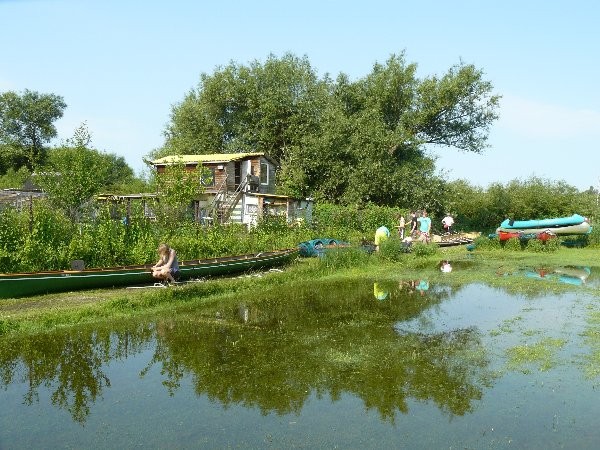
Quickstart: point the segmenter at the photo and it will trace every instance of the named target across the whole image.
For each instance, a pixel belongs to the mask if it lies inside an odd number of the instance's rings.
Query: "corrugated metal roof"
[[[265,156],[264,152],[256,152],[254,153],[237,153],[193,155],[169,155],[150,162],[154,165],[158,165],[178,163],[190,164],[197,163],[206,163],[210,162],[214,163],[234,161],[257,156]]]

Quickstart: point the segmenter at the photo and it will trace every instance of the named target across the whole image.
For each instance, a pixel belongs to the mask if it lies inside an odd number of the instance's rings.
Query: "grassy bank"
[[[535,295],[542,292],[562,292],[576,287],[560,283],[537,283],[525,277],[509,276],[524,268],[545,268],[571,266],[595,266],[600,259],[600,250],[563,248],[551,253],[540,253],[499,249],[469,252],[463,247],[452,247],[438,250],[428,255],[405,254],[391,260],[379,255],[370,255],[357,250],[346,250],[330,254],[325,258],[302,259],[279,270],[261,273],[245,274],[237,277],[203,280],[165,288],[131,289],[126,288],[73,292],[1,301],[0,306],[0,334],[37,332],[59,327],[169,312],[184,308],[199,308],[221,302],[236,301],[242,296],[257,299],[266,291],[275,289],[286,292],[301,284],[327,278],[342,279],[364,278],[392,282],[426,277],[430,283],[442,282],[457,285],[479,282],[527,295]],[[449,260],[455,267],[451,274],[443,273],[438,269],[441,260]],[[578,288],[597,295],[597,289],[584,286]]]

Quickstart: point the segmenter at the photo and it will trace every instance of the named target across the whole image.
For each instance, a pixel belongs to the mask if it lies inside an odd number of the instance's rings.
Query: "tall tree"
[[[50,199],[55,205],[64,210],[71,218],[76,219],[81,211],[82,206],[93,199],[95,195],[104,190],[110,190],[112,186],[121,184],[133,178],[133,171],[125,164],[124,159],[113,154],[106,154],[90,147],[91,143],[91,136],[85,123],[76,129],[72,138],[66,140],[66,145],[48,150],[47,162],[41,167],[35,178],[35,182],[39,184],[48,194]]]
[[[286,149],[298,142],[305,133],[313,133],[317,130],[321,111],[327,100],[327,84],[320,81],[306,58],[297,58],[289,53],[279,59],[271,54],[264,64],[254,60],[248,67],[231,62],[227,67],[217,69],[213,75],[202,74],[198,87],[187,94],[182,102],[172,108],[171,123],[167,126],[165,146],[153,156],[169,154],[200,154],[224,152],[264,151],[277,160],[286,157]]]
[[[173,108],[165,145],[157,155],[249,151],[265,151],[282,163],[278,181],[284,193],[318,198],[340,203],[362,204],[368,202],[392,206],[427,207],[440,192],[443,182],[435,173],[435,160],[426,154],[427,145],[440,145],[478,153],[485,148],[489,126],[496,120],[499,97],[492,94],[492,86],[474,66],[462,64],[452,67],[441,77],[416,78],[416,64],[406,64],[403,54],[393,55],[383,64],[375,64],[370,74],[353,82],[343,73],[334,82],[327,75],[319,80],[306,57],[301,59],[287,54],[279,59],[272,55],[262,64],[256,61],[247,66],[232,63],[224,69],[219,68],[213,75],[202,74],[198,88],[190,92],[181,103]]]
[[[31,170],[37,165],[44,162],[46,154],[45,145],[58,134],[54,124],[56,120],[62,117],[66,105],[62,97],[52,94],[42,94],[33,91],[25,90],[22,95],[10,91],[0,94],[0,146],[9,161],[3,168],[0,164],[0,169],[5,171],[11,167],[16,170],[25,165]]]

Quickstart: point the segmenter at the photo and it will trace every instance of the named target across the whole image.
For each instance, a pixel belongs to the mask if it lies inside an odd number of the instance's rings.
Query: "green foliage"
[[[17,170],[13,169],[12,167],[7,169],[4,175],[0,175],[0,189],[21,189],[27,180],[31,175],[30,171],[24,166],[23,166]],[[0,173],[2,173],[1,168]]]
[[[74,220],[79,220],[86,205],[93,200],[94,196],[103,190],[110,191],[112,185],[129,181],[133,179],[133,171],[127,165],[122,157],[105,154],[94,149],[88,148],[91,138],[85,123],[75,130],[73,138],[67,141],[67,146],[51,149],[48,153],[47,163],[38,168],[35,180],[47,193],[52,203],[63,210]]]
[[[438,250],[438,246],[434,244],[427,244],[423,242],[417,242],[419,241],[413,243],[411,250],[411,253],[416,257],[422,258],[432,256],[436,254]]]
[[[377,256],[381,259],[386,261],[390,261],[397,262],[401,260],[406,257],[406,253],[412,250],[412,246],[408,247],[397,237],[393,236],[381,243]]]
[[[12,91],[0,93],[0,148],[3,154],[8,156],[0,164],[0,176],[11,168],[16,171],[25,165],[30,171],[45,160],[46,152],[44,145],[57,135],[57,131],[54,125],[55,121],[61,118],[66,107],[62,97],[52,94],[42,94],[32,91],[26,90],[20,95]]]
[[[407,214],[407,211],[401,209],[375,205],[376,204],[367,204],[362,207],[352,206],[343,206],[325,203],[317,203],[314,208],[313,213],[313,219],[317,228],[323,231],[329,230],[331,235],[337,236],[336,232],[340,230],[345,230],[340,234],[347,234],[352,230],[363,234],[371,241],[376,229],[383,225],[394,231],[397,223],[399,214]]]
[[[501,248],[501,244],[500,240],[496,237],[494,238],[490,238],[486,236],[481,236],[476,238],[473,243],[477,249],[482,250],[496,250]]]
[[[356,267],[363,267],[371,262],[372,259],[368,253],[361,249],[353,247],[351,248],[345,248],[331,249],[324,253],[323,257],[319,259],[321,264],[322,265],[329,270],[333,270]]]
[[[454,215],[457,229],[476,230],[491,232],[497,228],[504,219],[511,218],[517,220],[539,219],[568,216],[577,213],[587,217],[593,217],[598,216],[597,196],[592,192],[580,193],[576,188],[561,181],[553,181],[532,177],[524,181],[514,180],[504,185],[500,183],[493,183],[486,189],[471,186],[468,182],[461,180],[448,183],[446,192],[441,201],[446,209]]]
[[[493,88],[490,82],[482,79],[483,73],[472,65],[460,64],[450,68],[448,72],[440,78],[434,76],[426,78],[417,86],[417,94],[416,107],[406,119],[407,125],[416,131],[416,136],[424,143],[451,146],[467,151],[479,153],[486,147],[487,136],[490,125],[498,118],[497,111],[500,97],[491,94]]]
[[[600,226],[593,226],[592,231],[588,234],[584,236],[579,236],[580,240],[585,240],[585,244],[588,245],[596,247],[600,246]]]
[[[30,224],[31,231],[26,232],[20,247],[14,249],[15,260],[19,266],[19,270],[26,271],[50,270],[68,267],[69,261],[69,256],[66,251],[66,245],[75,231],[75,226],[67,217],[44,201],[38,201],[35,206]]]
[[[522,250],[523,246],[523,242],[518,238],[511,238],[505,241],[504,242],[502,248],[507,251],[518,251]]]
[[[531,239],[527,242],[526,249],[527,251],[540,252],[554,252],[560,249],[561,245],[561,240],[557,238],[553,238],[545,241],[538,239]]]
[[[32,213],[27,209],[19,211],[9,207],[0,210],[0,271],[6,272],[68,268],[73,259],[83,259],[88,267],[153,263],[157,259],[156,250],[159,243],[166,242],[175,248],[181,259],[195,259],[295,247],[301,242],[318,237],[330,237],[347,241],[358,247],[361,242],[373,240],[374,231],[384,223],[392,232],[392,236],[383,243],[376,257],[388,261],[401,262],[407,258],[424,258],[435,255],[438,245],[415,242],[410,248],[410,255],[406,255],[406,248],[394,232],[399,213],[407,214],[405,210],[369,204],[362,208],[325,204],[316,204],[313,214],[316,224],[289,224],[281,217],[267,216],[249,230],[242,224],[206,227],[187,219],[173,224],[146,220],[140,208],[132,208],[129,224],[124,224],[125,205],[94,205],[94,214],[76,224],[61,210],[53,207],[49,201],[39,200],[33,203]],[[531,252],[555,252],[560,246],[560,239],[553,239],[545,243],[514,239],[505,243],[483,236],[474,241],[478,250],[495,250],[499,248],[516,251],[524,248]],[[584,245],[597,245],[599,233],[595,228],[592,234],[561,240]],[[351,265],[353,259],[363,262],[351,254],[335,256],[341,260],[336,265]]]
[[[94,196],[100,192],[103,187],[109,184],[110,167],[106,163],[106,158],[98,152],[84,147],[61,147],[50,150],[48,157],[48,162],[35,177],[35,181],[48,193],[49,198],[54,205],[63,210],[74,220],[79,218],[86,203],[92,200]]]
[[[190,216],[190,206],[193,200],[197,199],[203,191],[202,185],[199,181],[203,174],[197,170],[191,171],[187,170],[184,163],[181,161],[166,167],[164,173],[158,174],[155,178],[157,192],[159,192],[160,200],[155,206],[154,211],[159,221],[164,224],[169,225],[174,229],[183,222],[193,220]]]
[[[197,89],[189,92],[182,103],[174,107],[172,113],[172,123],[168,126],[166,146],[155,155],[189,153],[192,148],[198,153],[237,152],[241,149],[261,149],[277,159],[282,159],[284,149],[298,142],[303,133],[315,131],[318,125],[320,110],[327,93],[325,84],[319,81],[307,58],[298,58],[291,54],[287,54],[280,58],[270,55],[264,63],[255,61],[246,66],[233,63],[218,69],[211,75],[203,73]]]
[[[335,82],[327,76],[319,78],[307,59],[287,54],[280,58],[270,55],[264,63],[255,61],[248,65],[232,63],[210,75],[203,73],[198,87],[189,93],[181,103],[173,108],[165,146],[153,156],[190,153],[238,152],[242,150],[263,151],[282,163],[277,182],[284,193],[300,197],[311,196],[317,200],[348,205],[374,204],[441,211],[440,199],[445,182],[435,174],[435,160],[426,156],[424,144],[451,146],[467,151],[480,152],[485,146],[489,126],[497,117],[498,97],[491,94],[492,84],[482,79],[482,72],[469,65],[455,65],[443,76],[419,80],[416,76],[416,64],[406,64],[403,54],[393,55],[383,64],[376,64],[370,74],[354,82],[341,73]]]
[[[6,208],[0,211],[0,272],[6,272],[14,270],[15,267],[18,267],[18,251],[23,247],[24,239],[28,232],[29,221],[26,215],[18,212],[12,208]]]
[[[542,241],[538,239],[530,239],[527,243],[526,248],[528,251],[539,252],[543,252],[546,246],[545,247],[545,242]]]
[[[289,226],[286,221],[285,217],[270,215],[265,215],[259,219],[256,229],[264,233],[271,234],[279,234],[288,232]]]

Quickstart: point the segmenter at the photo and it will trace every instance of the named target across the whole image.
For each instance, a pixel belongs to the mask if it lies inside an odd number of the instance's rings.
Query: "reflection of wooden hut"
[[[276,194],[275,177],[278,163],[260,151],[254,153],[243,153],[196,155],[174,155],[161,158],[150,162],[154,167],[159,175],[165,172],[167,166],[181,164],[189,171],[198,171],[199,166],[203,168],[198,178],[204,191],[195,202],[196,218],[201,221],[211,223],[216,221],[220,223],[230,222],[243,223],[248,225],[255,224],[258,217],[267,214],[284,216],[288,222],[299,220],[312,221],[312,201],[308,199],[299,199]]]

